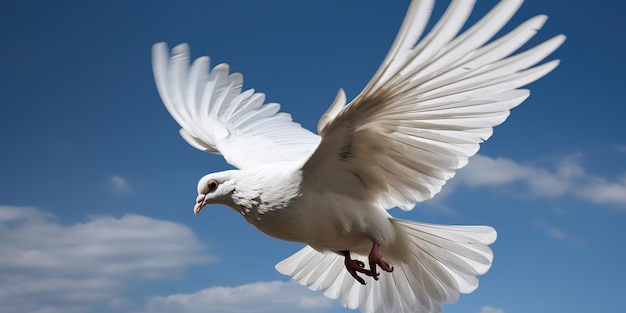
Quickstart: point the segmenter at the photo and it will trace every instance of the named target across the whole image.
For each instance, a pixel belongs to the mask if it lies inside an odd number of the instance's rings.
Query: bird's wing
[[[305,162],[319,144],[320,138],[293,121],[290,115],[279,111],[280,105],[276,103],[263,104],[266,96],[251,89],[242,92],[243,76],[238,73],[229,74],[229,66],[221,63],[210,70],[209,57],[199,57],[189,67],[189,50],[186,44],[177,45],[173,50],[170,58],[166,43],[158,43],[153,46],[152,57],[154,76],[159,93],[167,109],[181,127],[180,134],[193,147],[205,151],[222,154],[229,163],[241,169],[254,167],[269,163],[286,161]]]
[[[503,0],[479,21],[462,33],[458,34],[471,12],[475,1],[461,0],[453,1],[440,19],[422,40],[418,41],[426,25],[433,6],[433,0],[415,0],[411,4],[397,37],[381,66],[364,90],[346,106],[342,90],[335,102],[320,119],[318,127],[322,140],[318,148],[304,166],[304,176],[310,184],[321,184],[336,192],[342,192],[369,199],[388,209],[397,206],[409,211],[418,202],[431,198],[440,191],[443,184],[479,150],[479,144],[491,136],[493,127],[501,123],[508,117],[510,109],[518,105],[528,97],[530,91],[519,88],[542,77],[558,65],[558,60],[534,66],[561,45],[566,37],[559,35],[526,51],[513,54],[542,27],[547,17],[542,15],[532,18],[496,40],[490,40],[515,13],[523,0]]]

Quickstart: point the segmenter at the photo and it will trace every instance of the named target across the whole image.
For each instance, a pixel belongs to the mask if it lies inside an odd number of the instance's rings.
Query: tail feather
[[[493,258],[492,250],[487,246],[494,242],[497,235],[493,228],[486,226],[452,226],[429,224],[396,219],[390,219],[396,228],[398,239],[386,249],[384,256],[395,269],[392,273],[382,273],[377,281],[373,281],[370,277],[366,277],[366,285],[359,284],[344,268],[343,256],[332,252],[319,252],[307,246],[276,265],[276,269],[281,273],[290,276],[299,283],[313,290],[320,290],[329,298],[338,299],[346,307],[354,309],[360,308],[363,313],[384,312],[440,312],[442,304],[457,302],[460,293],[470,293],[478,287],[477,275],[483,274],[490,268]],[[367,264],[367,256],[353,254],[353,258],[359,259]]]
[[[479,285],[475,275],[484,274],[490,268],[493,257],[492,251],[487,245],[494,242],[497,235],[493,228],[486,226],[449,226],[418,223],[403,220],[393,219],[394,224],[404,231],[414,248],[410,250],[414,255],[430,272],[430,278],[434,279],[463,293],[469,293],[475,290]]]

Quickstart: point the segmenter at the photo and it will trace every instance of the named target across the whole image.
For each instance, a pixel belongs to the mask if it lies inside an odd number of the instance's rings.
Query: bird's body
[[[311,187],[302,185],[302,170],[281,164],[275,167],[264,167],[250,171],[240,170],[231,170],[210,175],[211,177],[226,176],[233,181],[233,189],[229,196],[220,199],[217,203],[227,205],[240,214],[254,227],[272,237],[282,240],[305,243],[320,251],[369,251],[374,238],[384,246],[395,238],[395,231],[390,221],[391,215],[384,209],[350,195],[338,194],[323,186]],[[326,200],[322,203],[318,200],[322,198]]]
[[[485,274],[491,265],[494,256],[488,245],[496,240],[496,230],[487,226],[445,226],[395,219],[387,211],[395,207],[410,211],[418,202],[432,198],[478,150],[480,144],[491,136],[493,127],[503,122],[511,110],[527,98],[530,91],[519,88],[545,75],[558,65],[558,60],[536,65],[559,46],[566,37],[559,35],[521,53],[516,53],[544,24],[546,17],[541,15],[532,18],[496,40],[491,40],[521,5],[522,0],[503,0],[479,21],[459,34],[473,7],[472,0],[456,0],[427,34],[422,36],[433,5],[433,0],[413,0],[393,46],[378,71],[360,94],[347,104],[343,89],[318,123],[319,136],[301,127],[275,103],[263,104],[265,96],[252,90],[242,91],[243,78],[239,73],[230,74],[228,65],[222,63],[210,70],[208,57],[200,57],[189,67],[189,52],[186,44],[175,47],[170,58],[164,43],[153,46],[153,68],[158,89],[167,109],[181,126],[180,134],[192,146],[204,151],[222,154],[227,161],[240,169],[207,174],[199,180],[194,214],[209,204],[224,204],[241,214],[250,224],[271,237],[307,244],[304,248],[276,265],[277,270],[314,290],[321,290],[329,297],[339,299],[344,306],[361,309],[363,313],[384,312],[440,312],[442,304],[455,302],[461,293],[470,293],[478,287],[477,275]]]

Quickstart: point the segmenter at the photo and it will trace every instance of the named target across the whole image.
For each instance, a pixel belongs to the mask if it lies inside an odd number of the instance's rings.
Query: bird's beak
[[[196,203],[194,207],[194,213],[196,216],[205,205],[206,204],[205,199],[205,195],[203,194],[199,194],[196,200]]]

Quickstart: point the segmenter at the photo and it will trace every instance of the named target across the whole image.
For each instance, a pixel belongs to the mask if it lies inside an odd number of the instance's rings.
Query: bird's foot
[[[376,267],[377,265],[383,270],[387,272],[391,272],[395,269],[385,261],[384,261],[378,250],[379,250],[380,245],[374,241],[372,248],[368,257],[371,275],[367,275],[372,277],[374,280],[378,280],[379,273],[377,272]]]
[[[366,284],[363,278],[358,275],[357,272],[364,274],[368,276],[372,276],[375,274],[370,270],[366,269],[364,263],[360,261],[355,259],[351,259],[350,252],[346,250],[347,251],[341,251],[344,257],[344,263],[347,270],[352,276],[354,278],[360,283],[364,286]]]

